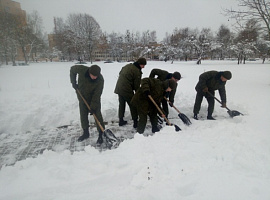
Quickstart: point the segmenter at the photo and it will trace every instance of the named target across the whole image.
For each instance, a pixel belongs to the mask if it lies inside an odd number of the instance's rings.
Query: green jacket
[[[195,88],[197,92],[202,92],[203,89],[207,87],[208,87],[208,91],[213,94],[215,90],[218,90],[219,92],[222,103],[226,103],[226,93],[225,86],[226,82],[221,81],[220,77],[221,77],[222,72],[214,71],[203,72],[199,77],[199,81],[196,86]]]
[[[167,71],[159,69],[153,69],[150,74],[149,77],[150,78],[155,78],[155,76],[157,76],[156,78],[162,81],[164,81],[172,78],[172,73],[170,73]],[[173,103],[178,84],[176,82],[176,88],[170,92],[168,97],[169,97],[170,102],[172,102]]]
[[[126,65],[127,66],[122,67],[121,71],[120,71],[119,75],[114,92],[115,93],[126,97],[131,99],[132,98],[134,94],[140,86],[140,85],[142,74],[140,66],[136,64],[136,62],[132,64],[131,63]]]
[[[141,86],[137,91],[133,97],[131,101],[131,104],[135,106],[140,106],[144,105],[144,102],[148,101],[149,103],[150,99],[145,95],[144,91],[150,91],[150,94],[157,104],[161,104],[160,103],[164,98],[165,91],[168,87],[168,84],[169,80],[163,81],[153,78],[143,78],[141,81]]]
[[[91,110],[96,111],[100,109],[101,109],[101,105],[100,101],[102,92],[103,92],[104,82],[103,76],[100,74],[97,79],[93,80],[90,77],[88,71],[89,67],[82,65],[75,65],[71,67],[70,72],[70,80],[72,84],[77,83],[76,79],[78,74],[78,88],[81,93],[85,99],[86,99],[90,106]],[[77,96],[80,102],[83,102],[80,96],[77,93]]]

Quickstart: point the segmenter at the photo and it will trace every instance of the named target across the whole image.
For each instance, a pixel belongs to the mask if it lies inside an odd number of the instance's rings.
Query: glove
[[[148,90],[144,92],[145,95],[148,99],[148,95],[150,95],[150,91]]]
[[[173,107],[173,105],[174,107],[173,102],[169,102],[170,107]]]
[[[208,92],[208,87],[205,87],[202,91],[206,93]]]
[[[72,87],[76,90],[78,89],[78,85],[76,83],[72,83]]]
[[[226,104],[227,103],[222,103],[222,106],[220,107],[225,108],[227,107]]]

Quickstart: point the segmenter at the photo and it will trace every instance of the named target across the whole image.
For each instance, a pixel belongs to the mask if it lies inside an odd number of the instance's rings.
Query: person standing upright
[[[83,135],[78,138],[79,142],[89,138],[89,123],[88,114],[95,114],[101,125],[105,129],[103,118],[101,112],[101,97],[103,90],[104,85],[104,81],[101,71],[100,67],[97,65],[93,65],[89,67],[82,65],[73,65],[70,70],[70,79],[72,86],[76,91],[78,89],[87,102],[91,109],[91,112],[83,101],[80,95],[77,93],[77,97],[79,101],[80,118],[81,122],[81,126],[83,130]],[[99,139],[102,139],[102,132],[99,126],[96,127],[99,133]],[[78,76],[78,83],[77,80],[77,74]],[[103,141],[97,141],[101,143]]]
[[[172,108],[173,107],[175,94],[177,89],[178,84],[177,83],[181,78],[181,74],[178,72],[177,71],[173,73],[169,73],[168,71],[160,69],[153,69],[150,73],[149,78],[156,78],[162,81],[169,80],[174,80],[176,83],[176,87],[175,89],[171,91],[166,93],[166,98],[168,98],[170,102],[169,104]],[[168,104],[167,100],[163,98],[161,104],[162,102],[162,109],[164,110],[166,118],[168,118],[169,110],[168,108]]]
[[[146,59],[141,57],[136,62],[128,64],[121,69],[116,85],[114,92],[114,93],[118,94],[119,106],[118,112],[119,122],[119,126],[122,126],[128,123],[124,120],[125,108],[127,103],[130,109],[131,114],[133,122],[134,122],[133,127],[137,128],[138,119],[138,115],[136,107],[130,104],[130,102],[134,94],[140,86],[142,74],[142,68],[144,68],[147,63]]]
[[[198,120],[198,114],[200,110],[202,101],[204,96],[207,100],[208,104],[208,112],[207,119],[210,120],[215,120],[212,115],[212,114],[214,110],[214,105],[215,101],[214,98],[215,94],[215,90],[218,90],[219,92],[222,104],[222,107],[226,108],[226,91],[225,89],[226,81],[231,79],[233,74],[229,71],[220,72],[216,71],[212,71],[204,72],[199,76],[199,80],[195,88],[197,92],[194,106],[193,111],[194,115],[194,119]]]

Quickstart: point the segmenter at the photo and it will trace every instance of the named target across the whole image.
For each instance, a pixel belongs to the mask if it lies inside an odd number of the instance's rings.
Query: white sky
[[[223,8],[237,7],[237,0],[14,0],[21,3],[21,8],[29,14],[34,10],[37,10],[43,19],[44,30],[48,33],[52,32],[53,28],[53,17],[61,17],[66,20],[68,13],[85,13],[89,14],[96,19],[103,31],[109,33],[113,32],[120,33],[125,33],[126,30],[143,32],[148,30],[157,32],[158,40],[162,40],[165,37],[166,33],[172,33],[175,28],[182,28],[187,27],[200,29],[204,27],[211,28],[213,32],[217,31],[221,24],[231,27],[232,21],[228,21],[228,18],[221,14]]]

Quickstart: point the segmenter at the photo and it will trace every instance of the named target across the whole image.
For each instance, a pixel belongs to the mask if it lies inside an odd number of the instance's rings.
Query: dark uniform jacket
[[[162,81],[164,81],[172,78],[172,73],[170,73],[167,71],[159,69],[153,69],[150,74],[149,77],[150,78],[155,78],[155,76],[157,76],[156,78]],[[168,97],[169,97],[170,102],[172,102],[173,103],[178,84],[176,82],[176,88],[170,92]]]
[[[224,82],[220,80],[222,73],[223,72],[213,71],[209,71],[204,73],[199,76],[199,81],[196,86],[195,88],[197,92],[202,92],[203,89],[207,87],[208,87],[208,91],[213,94],[215,90],[218,90],[219,92],[222,103],[226,103],[226,92],[225,87],[226,81]]]
[[[144,102],[149,102],[150,100],[145,94],[144,92],[146,91],[150,91],[150,94],[157,104],[160,104],[161,100],[163,100],[165,91],[168,87],[168,84],[169,80],[163,81],[158,80],[160,79],[150,78],[143,78],[141,81],[141,86],[137,91],[133,97],[131,101],[131,104],[135,106],[144,106]]]
[[[104,82],[103,76],[101,74],[94,80],[91,79],[88,72],[89,67],[82,65],[76,65],[71,67],[70,72],[70,80],[72,84],[76,82],[76,78],[78,73],[78,88],[83,96],[89,104],[90,108],[94,111],[99,110],[101,109],[101,105],[100,100],[102,92],[103,92]],[[82,102],[82,101],[81,97],[77,94],[77,96],[80,102]]]
[[[123,67],[119,73],[118,81],[117,81],[114,93],[124,96],[131,99],[136,91],[140,86],[141,78],[142,74],[141,69],[139,65],[135,63],[130,63]]]

